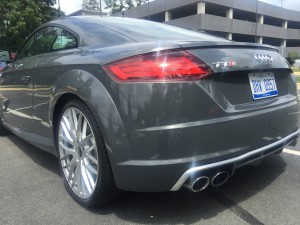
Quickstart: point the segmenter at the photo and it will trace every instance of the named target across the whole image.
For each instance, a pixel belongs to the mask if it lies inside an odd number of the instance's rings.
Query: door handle
[[[31,80],[31,76],[25,75],[26,76],[22,76],[23,85],[24,84],[26,85],[29,84]]]

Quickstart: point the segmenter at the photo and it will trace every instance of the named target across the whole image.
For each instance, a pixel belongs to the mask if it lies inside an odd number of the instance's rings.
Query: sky
[[[60,0],[61,10],[65,12],[66,14],[67,15],[80,9],[81,9],[82,1],[83,0]],[[104,1],[102,0],[102,9],[104,9],[105,5]]]
[[[67,15],[80,9],[81,9],[82,0],[60,0],[61,8]],[[258,0],[261,1],[272,4],[277,6],[281,6],[281,2],[283,1],[283,8],[286,8],[300,11],[300,1],[298,0]],[[102,8],[104,8],[105,4],[103,0],[102,1]],[[185,0],[181,0],[183,1]]]
[[[260,1],[275,5],[281,7],[281,3],[283,7],[283,8],[287,8],[288,9],[300,11],[300,1],[298,0],[258,0]]]

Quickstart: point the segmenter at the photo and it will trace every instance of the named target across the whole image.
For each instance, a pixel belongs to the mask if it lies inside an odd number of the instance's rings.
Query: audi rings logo
[[[255,56],[254,56],[256,60],[260,63],[269,64],[273,63],[273,59],[270,55],[264,54],[255,54]]]

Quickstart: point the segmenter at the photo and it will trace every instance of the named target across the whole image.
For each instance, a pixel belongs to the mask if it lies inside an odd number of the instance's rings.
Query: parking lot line
[[[283,151],[284,152],[290,154],[296,155],[300,156],[300,152],[298,151],[288,149],[284,148]]]

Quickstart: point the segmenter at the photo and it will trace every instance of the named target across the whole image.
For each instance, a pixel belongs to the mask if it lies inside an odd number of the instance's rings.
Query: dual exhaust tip
[[[229,172],[225,171],[221,171],[212,176],[211,180],[208,176],[202,176],[193,178],[191,177],[184,185],[184,187],[194,192],[198,192],[202,191],[207,188],[210,183],[213,187],[218,187],[224,184],[229,178]]]

